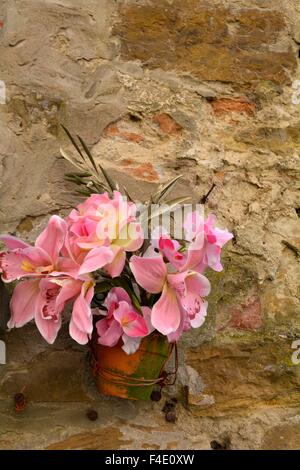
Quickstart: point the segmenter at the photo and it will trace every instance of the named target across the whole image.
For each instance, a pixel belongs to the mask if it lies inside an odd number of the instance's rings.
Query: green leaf
[[[117,189],[117,186],[110,176],[108,174],[104,168],[99,164],[99,167],[103,175],[109,186],[112,192],[113,191]]]
[[[86,154],[94,169],[97,175],[99,172],[93,157],[92,156],[86,144],[82,138],[78,135],[77,136]]]
[[[61,156],[71,163],[71,164],[77,168],[82,171],[83,169],[82,163],[78,161],[75,157],[69,155],[61,148],[60,147],[60,152]]]
[[[148,211],[146,210],[141,214],[140,219],[141,221],[145,221],[145,220],[149,221],[156,217],[158,217],[173,210],[176,206],[183,203],[184,202],[188,201],[190,199],[189,195],[184,197],[180,197],[164,203],[164,205],[160,206],[149,215],[147,214]],[[146,213],[148,216],[146,219]]]
[[[134,202],[132,198],[127,190],[128,189],[124,186],[123,185],[123,190],[125,194],[129,200],[129,201]]]
[[[76,188],[75,193],[85,196],[89,197],[91,194],[91,190],[90,192],[87,188],[86,190],[84,189],[77,189]]]
[[[75,148],[82,158],[84,158],[82,153],[77,143],[67,128],[62,124],[61,125],[62,129],[63,129],[69,138]]]
[[[94,288],[94,292],[97,293],[97,294],[106,292],[110,290],[112,286],[110,282],[108,281],[101,281],[101,282],[96,284]]]
[[[86,178],[92,176],[91,173],[87,172],[78,172],[76,173],[65,173],[65,176],[69,177],[73,177]]]
[[[179,175],[167,183],[152,196],[152,199],[154,203],[156,203],[163,199],[162,198],[166,196],[166,195],[172,188],[176,183],[182,176],[183,175]]]

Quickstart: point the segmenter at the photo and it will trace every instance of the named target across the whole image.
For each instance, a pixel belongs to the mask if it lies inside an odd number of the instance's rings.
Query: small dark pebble
[[[229,448],[229,444],[227,442],[221,443],[215,440],[214,440],[210,442],[210,445],[213,450],[227,450]]]
[[[14,399],[15,403],[21,404],[25,402],[25,397],[23,393],[17,393],[16,395],[15,393]]]
[[[96,421],[98,419],[98,415],[97,411],[92,409],[93,410],[88,410],[86,414],[87,418],[91,421]]]
[[[175,423],[177,419],[176,414],[174,411],[168,411],[165,415],[165,417],[166,421],[171,423]]]
[[[160,401],[162,397],[161,392],[160,390],[153,390],[151,394],[151,400],[156,402]]]
[[[162,409],[163,412],[166,413],[170,411],[173,411],[177,402],[177,399],[172,398],[172,399],[166,401],[163,408]]]
[[[15,410],[18,412],[22,411],[25,409],[26,405],[26,399],[24,394],[20,392],[20,393],[15,394],[14,398],[14,402]]]

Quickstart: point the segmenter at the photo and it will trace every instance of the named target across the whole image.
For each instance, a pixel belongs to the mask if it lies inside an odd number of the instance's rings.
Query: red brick
[[[154,182],[159,180],[159,176],[157,172],[151,163],[144,163],[135,168],[131,168],[127,170],[129,174],[139,179],[145,180],[150,182]]]
[[[216,115],[224,115],[232,113],[245,113],[249,115],[253,115],[256,109],[256,104],[252,102],[248,101],[244,99],[238,99],[223,98],[217,99],[212,101],[212,107]]]
[[[250,297],[246,303],[239,306],[231,309],[230,314],[229,326],[239,329],[248,330],[257,330],[263,325],[262,318],[261,304],[259,299],[255,297]]]
[[[177,134],[181,131],[182,127],[182,126],[175,121],[171,116],[165,113],[163,113],[155,116],[153,119],[159,126],[161,131],[169,135],[173,135]]]
[[[132,132],[123,131],[119,130],[119,129],[117,125],[111,125],[106,128],[105,133],[106,131],[106,135],[114,137],[114,136],[119,137],[125,140],[137,143],[139,143],[145,140],[144,137],[139,134]]]
[[[122,159],[120,163],[124,166],[129,166],[135,163],[134,162],[132,159],[128,158],[123,158],[125,159]]]

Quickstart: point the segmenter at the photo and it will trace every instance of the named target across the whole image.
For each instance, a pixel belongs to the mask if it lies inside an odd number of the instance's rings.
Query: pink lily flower
[[[173,338],[175,333],[179,334],[186,326],[195,327],[203,322],[206,312],[207,305],[202,298],[208,295],[210,291],[210,284],[207,278],[197,272],[189,269],[179,272],[174,272],[174,267],[164,262],[163,255],[150,248],[143,257],[132,256],[130,262],[130,267],[138,284],[149,293],[163,293],[154,305],[152,309],[151,320],[153,327],[163,334],[168,335]]]
[[[122,337],[123,344],[122,349],[128,354],[132,354],[138,349],[141,339],[152,332],[153,328],[150,322],[150,308],[146,307],[142,307],[143,317],[136,311],[132,304],[129,296],[125,290],[119,287],[111,289],[103,304],[107,307],[107,311],[96,309],[95,313],[105,315],[105,317],[96,323],[97,332],[99,336],[98,343],[104,345],[114,347]]]
[[[61,325],[61,321],[62,313],[67,302],[75,299],[70,325],[70,336],[80,344],[86,344],[93,329],[91,308],[90,303],[93,296],[93,284],[89,281],[81,281],[70,278],[48,277],[20,281],[14,290],[11,302],[11,308],[12,316],[8,323],[8,328],[21,327],[30,321],[34,319],[37,327],[41,334],[48,343],[52,344],[55,340]]]
[[[126,256],[126,252],[131,252],[135,251],[141,247],[143,243],[143,237],[141,225],[136,222],[136,204],[126,201],[118,191],[114,191],[112,200],[106,193],[100,195],[96,194],[91,195],[83,204],[79,205],[77,209],[73,210],[67,219],[68,227],[68,235],[67,245],[70,250],[70,255],[78,260],[81,266],[78,274],[84,274],[102,268],[112,277],[119,276],[124,267]]]
[[[192,242],[188,250],[189,264],[194,269],[199,272],[203,272],[207,266],[218,272],[222,271],[223,267],[221,263],[221,248],[234,236],[229,231],[220,229],[215,227],[216,221],[216,216],[210,213],[205,222],[198,212],[193,212],[187,215],[184,225],[186,239]]]
[[[37,239],[34,246],[30,245],[15,237],[8,235],[4,235],[0,236],[0,241],[3,241],[9,249],[9,251],[0,252],[0,270],[2,273],[2,278],[5,282],[9,282],[20,279],[24,277],[43,277],[50,274],[54,276],[60,275],[65,272],[71,275],[77,275],[78,267],[72,260],[60,256],[60,252],[64,244],[67,227],[66,222],[58,216],[54,215],[50,218],[47,226]]]

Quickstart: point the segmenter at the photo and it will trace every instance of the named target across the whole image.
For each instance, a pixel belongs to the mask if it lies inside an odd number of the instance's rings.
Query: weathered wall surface
[[[183,342],[179,385],[175,392],[180,395],[182,385],[190,385],[189,408],[179,405],[177,425],[164,423],[160,404],[142,405],[98,398],[86,368],[85,350],[72,344],[63,333],[54,347],[47,346],[31,326],[4,335],[8,345],[8,365],[0,367],[0,447],[105,448],[209,448],[211,440],[229,439],[233,448],[300,448],[300,366],[291,362],[292,342],[300,337],[299,275],[300,231],[299,162],[300,140],[300,105],[295,98],[299,67],[300,31],[300,3],[296,0],[210,0],[8,0],[0,3],[0,79],[6,83],[7,99],[0,107],[1,231],[10,231],[30,240],[45,223],[49,214],[59,211],[64,214],[76,201],[63,177],[68,165],[59,157],[59,147],[68,145],[59,127],[60,122],[84,137],[107,169],[111,170],[138,197],[144,198],[159,181],[184,173],[184,182],[177,189],[201,197],[215,181],[217,185],[207,207],[216,213],[222,226],[234,231],[235,238],[224,256],[225,272],[211,277],[214,287],[210,300],[209,318],[204,328],[188,336]],[[25,384],[30,402],[23,415],[14,415],[11,399]],[[99,411],[100,417],[94,424],[85,419],[85,409],[91,405]]]

